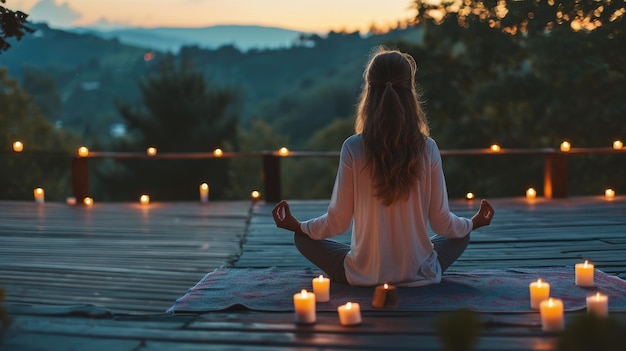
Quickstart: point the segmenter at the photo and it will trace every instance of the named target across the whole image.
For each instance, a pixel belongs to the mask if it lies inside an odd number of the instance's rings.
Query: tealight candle
[[[73,206],[77,204],[77,201],[75,197],[67,197],[66,200],[67,205]]]
[[[308,324],[315,323],[316,319],[316,300],[315,293],[309,292],[304,289],[299,293],[294,294],[293,298],[295,314],[295,322],[298,323]]]
[[[472,192],[468,192],[466,195],[466,199],[469,200],[471,200],[475,198],[475,196]]]
[[[255,190],[251,192],[251,198],[253,202],[257,202],[260,198],[261,195],[259,191]]]
[[[94,202],[92,198],[90,197],[85,197],[83,200],[83,204],[88,207],[91,207],[92,206]]]
[[[34,192],[34,198],[36,203],[39,204],[43,204],[45,201],[45,193],[43,188],[35,188],[33,192]]]
[[[218,158],[223,156],[223,152],[220,148],[216,148],[213,152],[214,157],[218,157]]]
[[[560,146],[560,150],[564,152],[566,152],[570,151],[571,145],[568,141],[563,141]]]
[[[604,295],[598,292],[594,295],[586,297],[587,309],[587,313],[592,313],[598,316],[603,317],[608,317],[608,296]]]
[[[617,140],[613,142],[613,148],[617,150],[622,149],[623,147],[623,142],[619,140]]]
[[[320,276],[312,280],[313,291],[316,297],[316,302],[325,302],[329,301],[330,279],[323,277],[321,274]]]
[[[531,282],[529,286],[530,296],[530,304],[532,309],[539,309],[541,302],[549,298],[550,290],[550,284],[539,279],[535,282]]]
[[[86,147],[85,146],[81,146],[80,148],[79,146],[77,153],[79,157],[87,157],[89,153],[89,149]]]
[[[605,190],[605,197],[608,199],[613,199],[615,197],[615,193],[614,189],[609,188]]]
[[[594,265],[585,260],[585,263],[579,263],[575,265],[575,285],[583,287],[589,287],[594,285]]]
[[[13,144],[13,148],[14,152],[22,152],[23,150],[23,143],[19,141],[15,141]]]
[[[203,183],[199,186],[200,196],[200,201],[203,203],[208,203],[209,189],[209,187],[207,183]]]
[[[530,200],[535,199],[537,194],[535,189],[531,187],[532,188],[528,188],[526,192],[526,198]]]
[[[280,156],[288,156],[289,154],[289,150],[285,147],[281,147],[278,152]]]
[[[149,195],[144,194],[140,196],[140,204],[144,205],[148,205],[150,203],[150,199]]]
[[[358,303],[348,302],[346,304],[338,307],[338,312],[341,325],[345,326],[356,325],[360,324],[362,321],[360,309],[360,305]]]
[[[501,147],[497,144],[493,144],[492,146],[491,144],[490,150],[493,152],[499,152],[501,151]]]
[[[147,152],[148,157],[149,156],[155,156],[157,153],[157,149],[154,147],[148,147],[146,152]]]
[[[540,311],[542,326],[543,331],[552,332],[559,331],[563,330],[564,326],[563,309],[563,302],[559,299],[553,298],[549,298],[549,299],[542,301],[540,305]]]
[[[398,300],[397,295],[397,291],[396,287],[385,283],[385,284],[376,287],[372,301],[372,306],[378,308],[382,308],[386,306],[393,307],[397,305]]]

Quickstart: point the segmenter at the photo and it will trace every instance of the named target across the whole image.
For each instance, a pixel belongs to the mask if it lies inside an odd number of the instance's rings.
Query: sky
[[[362,31],[366,33],[373,23],[382,28],[394,27],[399,20],[413,19],[415,11],[411,9],[413,0],[7,0],[4,6],[14,11],[20,10],[29,14],[29,20],[36,22],[47,22],[51,27],[60,28],[97,25],[101,27],[114,26],[149,27],[201,27],[225,24],[258,25],[286,28],[306,32],[326,33],[330,30]]]

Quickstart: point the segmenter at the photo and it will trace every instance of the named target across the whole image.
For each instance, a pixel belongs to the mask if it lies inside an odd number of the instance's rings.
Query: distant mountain
[[[105,39],[117,39],[120,43],[160,51],[177,53],[184,46],[196,46],[207,49],[214,49],[227,45],[232,45],[242,51],[247,51],[251,49],[271,49],[291,47],[298,39],[302,33],[297,31],[273,27],[234,25],[220,25],[200,28],[175,28],[171,27],[149,28],[129,28],[106,30],[95,28],[76,28],[71,31],[79,33],[89,33]]]

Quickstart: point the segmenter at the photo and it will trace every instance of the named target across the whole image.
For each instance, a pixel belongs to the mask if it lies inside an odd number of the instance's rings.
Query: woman
[[[440,154],[436,144],[429,136],[429,130],[424,113],[419,102],[414,79],[417,66],[411,55],[392,50],[379,49],[372,56],[364,73],[364,81],[355,126],[356,134],[345,140],[341,149],[339,167],[327,214],[301,223],[291,213],[286,201],[277,204],[272,213],[277,226],[294,232],[295,245],[304,256],[325,272],[333,281],[358,286],[370,286],[386,283],[407,286],[418,286],[440,282],[442,273],[463,253],[469,242],[469,231],[490,224],[495,211],[486,200],[482,200],[478,212],[470,219],[458,217],[450,212]],[[327,239],[347,231],[352,226],[351,246]],[[428,232],[428,223],[438,236],[431,241]]]

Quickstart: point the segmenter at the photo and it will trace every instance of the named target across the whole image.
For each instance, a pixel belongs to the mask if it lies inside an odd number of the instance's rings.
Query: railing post
[[[282,198],[281,193],[280,160],[280,156],[276,155],[272,153],[263,155],[263,181],[265,196],[265,200],[268,202],[279,202]]]
[[[89,179],[88,158],[84,157],[74,157],[72,160],[72,184],[73,194],[76,199],[78,203],[82,203],[82,201],[85,197],[89,196]]]
[[[567,173],[567,162],[566,157],[563,153],[557,152],[545,154],[544,163],[544,197],[549,198],[563,198],[567,196],[567,184],[568,180]]]

